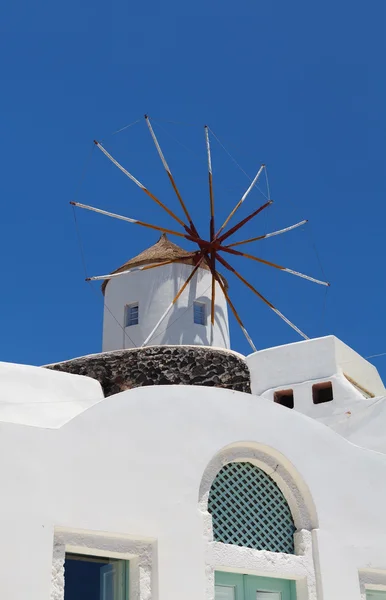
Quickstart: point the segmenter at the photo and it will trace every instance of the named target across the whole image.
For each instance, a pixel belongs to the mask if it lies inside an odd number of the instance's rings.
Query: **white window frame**
[[[206,326],[207,322],[207,317],[206,304],[203,302],[198,301],[194,301],[193,306],[193,319],[195,324],[203,326]],[[200,316],[202,315],[203,318],[201,322],[196,321],[196,307],[200,309]]]
[[[129,561],[129,600],[148,600],[152,595],[153,584],[152,579],[152,571],[154,556],[154,548],[155,540],[130,539],[118,534],[104,535],[99,532],[86,532],[59,528],[55,530],[50,600],[64,600],[64,565],[66,553],[115,558]]]
[[[124,317],[124,324],[125,328],[137,325],[139,324],[139,302],[133,302],[135,303],[128,304],[125,306]],[[137,308],[137,318],[136,322],[128,322],[132,319],[130,317],[131,315],[131,310],[135,308]]]
[[[113,559],[108,556],[101,557],[101,556],[93,554],[74,553],[66,551],[65,558],[65,573],[67,568],[70,569],[70,564],[74,562],[79,563],[99,563],[101,568],[105,567],[118,566],[118,573],[113,574],[114,584],[114,598],[115,594],[119,600],[130,600],[129,595],[129,575],[130,561],[119,558],[120,559]],[[101,576],[102,576],[102,570],[99,573],[100,584],[101,588],[103,587]],[[100,598],[104,598],[105,596],[102,590],[100,589]],[[112,571],[110,569],[108,575],[111,575]],[[115,589],[116,584],[119,589]],[[124,591],[123,593],[121,588],[122,586]],[[106,561],[111,561],[112,559],[113,563]],[[64,588],[64,592],[66,595],[66,591]]]

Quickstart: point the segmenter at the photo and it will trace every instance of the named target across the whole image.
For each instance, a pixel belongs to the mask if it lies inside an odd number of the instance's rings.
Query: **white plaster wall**
[[[130,554],[130,542],[150,544],[153,549],[151,586],[143,570],[139,571],[147,583],[139,587],[131,600],[208,600],[213,597],[213,570],[222,568],[239,571],[261,575],[267,572],[298,580],[298,600],[361,600],[358,569],[386,569],[386,515],[385,506],[386,456],[357,447],[315,420],[258,397],[222,389],[178,386],[136,388],[102,400],[59,429],[49,430],[0,422],[0,480],[2,484],[0,520],[0,597],[9,600],[62,600],[60,548],[56,550],[53,573],[56,586],[51,587],[54,536],[82,532],[82,548],[98,535],[102,541],[99,546]],[[294,482],[304,495],[311,519],[295,521],[303,529],[297,542],[299,558],[254,551],[235,554],[235,549],[211,542],[199,490],[209,465],[219,456],[220,463],[231,458],[227,449],[247,460],[263,454],[270,456],[272,475]]]
[[[321,337],[259,351],[250,355],[246,358],[251,374],[251,381],[252,393],[259,395],[269,389],[289,386],[311,380],[322,380],[337,374],[345,374],[366,390],[375,396],[386,395],[386,390],[378,373],[374,366],[345,344],[334,336]]]
[[[111,279],[106,286],[103,331],[103,351],[108,351],[141,346],[170,304],[194,268],[190,265],[177,263],[144,271],[139,271]],[[210,320],[212,276],[208,270],[199,268],[196,274],[174,306],[155,332],[148,345],[163,345],[184,344],[203,345],[224,348],[230,348],[229,329],[226,300],[220,287],[216,282],[215,323],[212,340]],[[125,305],[139,302],[139,324],[123,330]],[[207,322],[206,326],[195,324],[193,317],[193,301],[203,302],[206,306]]]
[[[385,433],[386,415],[386,397],[380,397],[360,402],[353,402],[347,406],[346,410],[338,411],[334,414],[327,417],[322,421],[329,427],[341,435],[355,444],[372,450],[386,454],[386,437]]]
[[[293,410],[300,412],[326,425],[347,439],[360,446],[386,454],[386,438],[385,434],[386,420],[386,397],[368,398],[351,384],[343,374],[339,372],[329,377],[304,381],[300,383],[281,385],[264,391],[260,396],[267,401],[274,402],[275,392],[290,388],[293,392],[294,406]],[[322,404],[314,404],[312,388],[316,383],[331,382],[333,393],[333,400]]]
[[[375,366],[366,360],[360,355],[340,340],[334,337],[336,362],[339,367],[340,372],[344,373],[358,383],[363,388],[375,396],[385,395],[386,391],[385,387]]]
[[[48,370],[40,367],[0,362],[0,422],[6,422],[53,428],[59,427],[75,416],[94,404],[104,397],[103,391],[98,381],[89,377]]]
[[[294,400],[294,410],[302,413],[326,425],[358,446],[386,454],[386,438],[385,434],[386,416],[386,397],[372,398],[366,398],[353,386],[349,382],[344,375],[339,374],[325,379],[321,379],[299,383],[290,386],[293,392]],[[312,387],[315,383],[320,383],[326,381],[331,381],[334,399],[323,404],[313,404]],[[274,402],[274,396],[276,391],[284,390],[283,386],[268,390],[261,395],[266,401]]]

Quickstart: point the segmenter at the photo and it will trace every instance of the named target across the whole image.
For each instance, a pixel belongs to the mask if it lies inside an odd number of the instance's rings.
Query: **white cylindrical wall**
[[[170,304],[194,268],[191,264],[175,263],[162,267],[134,272],[111,279],[106,286],[103,331],[103,351],[108,351],[141,346]],[[230,348],[229,328],[226,299],[220,287],[216,281],[215,323],[212,340],[210,316],[212,275],[208,270],[199,268],[193,279],[157,329],[147,345],[201,345],[225,348]],[[125,307],[138,302],[139,310],[139,324],[125,327]],[[194,324],[194,301],[205,304],[206,325]]]

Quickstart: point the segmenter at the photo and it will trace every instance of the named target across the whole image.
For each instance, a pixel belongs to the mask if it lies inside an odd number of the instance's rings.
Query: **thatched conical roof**
[[[190,256],[191,252],[185,250],[169,240],[166,234],[162,234],[156,244],[146,249],[111,273],[118,273],[136,266],[147,264],[152,264],[173,259],[182,259],[177,262],[195,265],[195,259]],[[104,294],[109,279],[105,279],[101,287]],[[200,268],[209,269],[208,265],[204,261]]]

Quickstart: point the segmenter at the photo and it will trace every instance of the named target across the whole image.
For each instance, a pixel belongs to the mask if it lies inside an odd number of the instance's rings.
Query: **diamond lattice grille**
[[[262,470],[250,463],[244,462],[226,464],[218,473],[211,487],[209,498],[208,509],[212,516],[214,539],[219,542],[274,552],[294,553],[294,543],[293,536],[295,528],[289,506],[282,493],[274,481]]]

